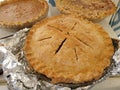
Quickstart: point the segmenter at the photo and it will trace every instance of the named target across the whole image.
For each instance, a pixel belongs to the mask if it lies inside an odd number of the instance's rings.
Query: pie
[[[116,11],[116,8],[114,4],[111,0],[56,0],[56,6],[62,13],[67,14],[73,14],[77,16],[83,17],[93,21],[97,21],[101,20],[106,17],[112,14]]]
[[[7,28],[19,28],[30,27],[36,22],[40,20],[46,16],[48,11],[48,5],[46,1],[44,0],[6,0],[1,3],[0,4],[0,27]]]
[[[105,69],[109,67],[111,63],[111,59],[114,52],[114,49],[111,38],[109,36],[102,27],[87,20],[80,18],[76,18],[75,16],[65,15],[59,15],[49,18],[48,18],[34,25],[30,30],[26,39],[25,44],[23,49],[27,60],[32,68],[39,73],[42,74],[51,79],[51,82],[56,84],[59,83],[79,83],[88,82],[94,80],[98,80],[103,74],[105,70]]]

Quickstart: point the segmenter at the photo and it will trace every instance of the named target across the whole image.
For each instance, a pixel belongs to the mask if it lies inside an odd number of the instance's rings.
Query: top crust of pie
[[[34,23],[42,19],[42,18],[46,17],[48,10],[48,5],[46,1],[44,0],[7,0],[0,3],[0,25],[1,27],[10,28],[23,28],[32,26]]]
[[[57,7],[62,13],[67,14],[73,14],[77,16],[81,16],[88,19],[93,21],[97,21],[101,20],[106,17],[114,13],[116,10],[115,4],[110,0],[56,0],[56,5]]]
[[[113,45],[111,39],[107,33],[106,33],[102,27],[89,21],[85,20],[81,18],[77,18],[72,16],[68,16],[60,15],[59,16],[55,16],[51,18],[46,19],[40,22],[33,26],[28,35],[26,39],[24,47],[24,51],[26,58],[29,63],[34,69],[37,72],[45,75],[52,80],[53,83],[81,83],[99,79],[102,75],[105,69],[110,66],[110,59],[111,59],[114,52]]]

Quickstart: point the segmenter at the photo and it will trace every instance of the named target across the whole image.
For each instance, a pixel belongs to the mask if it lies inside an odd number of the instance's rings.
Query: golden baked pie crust
[[[99,79],[102,75],[105,69],[110,66],[110,60],[114,52],[114,51],[111,39],[107,33],[106,33],[102,27],[89,21],[79,18],[79,19],[72,16],[68,16],[60,15],[59,16],[55,16],[51,18],[46,19],[38,23],[32,27],[27,37],[25,42],[24,51],[26,58],[29,63],[34,69],[36,71],[45,75],[52,80],[53,83],[81,83]]]
[[[81,16],[88,19],[93,21],[97,21],[101,20],[110,15],[114,13],[116,10],[115,4],[110,0],[56,0],[56,6],[60,11],[61,13],[66,14],[73,14],[77,16]]]
[[[4,21],[0,21],[0,27],[5,28],[19,29],[27,27],[30,27],[38,21],[39,21],[47,16],[48,10],[48,3],[44,0],[32,0],[33,2],[36,1],[34,2],[38,1],[42,6],[43,4],[43,7],[40,12],[37,16],[32,18],[25,21],[18,21],[18,23],[16,19],[16,22],[7,22],[3,20]],[[5,5],[11,4],[15,2],[28,1],[32,1],[30,0],[7,0],[5,1],[4,1],[0,3],[0,7],[4,6]],[[26,7],[25,5],[24,7]]]

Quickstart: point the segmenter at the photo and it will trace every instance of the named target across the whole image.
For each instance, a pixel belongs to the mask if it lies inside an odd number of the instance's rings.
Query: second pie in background
[[[48,10],[48,5],[46,1],[44,0],[9,0],[7,1],[8,0],[1,2],[0,5],[0,27],[6,28],[19,29],[27,27],[30,27],[38,21],[44,18],[45,17],[46,17]]]
[[[116,11],[116,8],[114,4],[111,0],[56,0],[56,6],[60,11],[61,12],[65,14],[73,14],[77,16],[81,16],[90,20],[94,21],[98,21],[103,19],[108,16],[112,14]]]

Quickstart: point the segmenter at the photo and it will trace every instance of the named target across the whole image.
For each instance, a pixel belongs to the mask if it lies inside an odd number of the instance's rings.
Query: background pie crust
[[[105,69],[110,66],[110,60],[114,52],[113,45],[111,39],[107,33],[106,33],[102,27],[89,21],[85,20],[81,18],[76,18],[72,16],[68,16],[60,15],[59,16],[55,16],[51,18],[45,19],[33,26],[29,33],[25,42],[24,51],[26,58],[29,63],[34,69],[37,72],[45,75],[52,80],[52,83],[81,83],[99,79],[102,75]]]
[[[46,1],[44,0],[6,0],[0,3],[0,27],[5,28],[19,29],[27,27],[30,27],[38,21],[39,21],[47,16],[48,10],[48,5]]]
[[[116,10],[115,4],[110,0],[56,0],[56,6],[62,13],[67,14],[73,14],[77,16],[81,16],[90,20],[95,21],[99,21],[108,16],[114,13]]]

